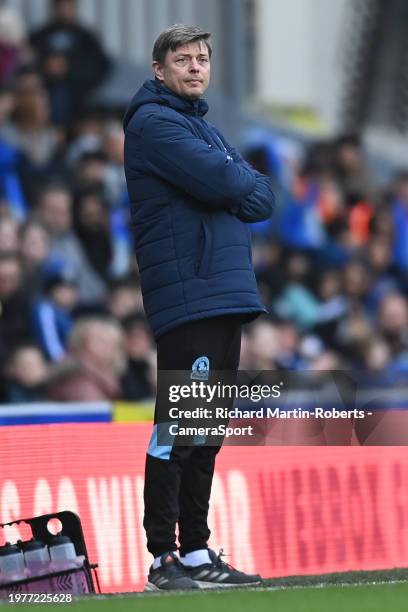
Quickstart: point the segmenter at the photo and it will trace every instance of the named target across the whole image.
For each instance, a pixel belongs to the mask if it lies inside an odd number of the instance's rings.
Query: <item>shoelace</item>
[[[219,551],[217,558],[217,565],[220,567],[227,567],[231,570],[236,571],[236,569],[230,564],[226,562],[221,558],[224,557],[230,556],[225,553],[223,548],[222,547]]]

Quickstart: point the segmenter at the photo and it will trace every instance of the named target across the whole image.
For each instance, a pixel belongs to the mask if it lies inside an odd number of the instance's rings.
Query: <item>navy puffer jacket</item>
[[[266,311],[259,299],[251,258],[250,234],[246,222],[263,220],[271,216],[274,200],[269,179],[252,169],[226,141],[218,130],[202,118],[209,108],[204,100],[191,101],[184,99],[155,81],[146,81],[132,100],[124,119],[125,137],[125,167],[137,257],[140,273],[145,311],[156,338],[169,330],[189,321],[232,313],[242,313],[244,319],[249,320]]]

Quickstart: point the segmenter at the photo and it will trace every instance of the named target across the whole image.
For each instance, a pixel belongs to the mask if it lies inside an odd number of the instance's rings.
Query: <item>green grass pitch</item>
[[[148,593],[96,596],[78,600],[70,604],[35,604],[34,609],[52,612],[70,609],[74,612],[134,612],[138,610],[142,612],[215,612],[227,610],[234,612],[279,612],[345,612],[406,612],[408,608],[408,570],[393,570],[373,572],[358,572],[268,580],[263,587],[245,590],[241,589],[209,591],[203,591],[196,593]],[[18,604],[18,610],[33,610],[33,604],[24,605]]]

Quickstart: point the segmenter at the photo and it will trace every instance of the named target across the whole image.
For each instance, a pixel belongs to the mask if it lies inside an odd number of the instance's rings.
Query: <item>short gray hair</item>
[[[200,41],[204,41],[207,47],[210,58],[213,51],[209,40],[212,33],[202,30],[200,27],[196,26],[181,24],[174,24],[166,29],[159,35],[154,44],[152,56],[153,60],[163,65],[168,50],[174,51],[181,46],[194,42]]]
[[[75,353],[81,350],[86,342],[88,335],[94,331],[95,327],[99,328],[110,329],[117,331],[119,336],[124,334],[118,321],[109,316],[97,315],[89,315],[87,316],[83,316],[77,319],[68,338],[68,346],[71,352]]]

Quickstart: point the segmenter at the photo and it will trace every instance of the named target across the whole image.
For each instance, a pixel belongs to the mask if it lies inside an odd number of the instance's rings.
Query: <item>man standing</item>
[[[203,380],[211,370],[237,371],[239,363],[242,323],[253,319],[265,310],[259,299],[251,258],[250,234],[246,223],[264,220],[271,216],[274,200],[269,179],[252,169],[226,141],[221,133],[203,118],[209,107],[202,97],[209,84],[211,51],[210,34],[197,27],[177,24],[170,27],[157,38],[153,50],[153,67],[155,79],[144,83],[131,102],[125,117],[125,167],[145,311],[157,341],[158,382],[160,387],[160,374],[167,370],[188,370]],[[149,574],[147,588],[151,590],[245,585],[260,583],[260,576],[238,572],[207,547],[209,532],[207,518],[215,459],[219,446],[164,446],[157,444],[160,394],[156,404],[155,424],[146,459],[144,524],[147,535],[147,545],[154,558]],[[179,529],[180,559],[176,554],[177,548],[175,532],[176,522]]]
[[[51,20],[38,30],[31,34],[30,42],[37,56],[50,98],[52,122],[57,125],[68,125],[83,109],[87,96],[101,84],[108,75],[110,68],[110,61],[95,34],[79,22],[78,15],[78,0],[51,0],[50,4],[52,16]]]

